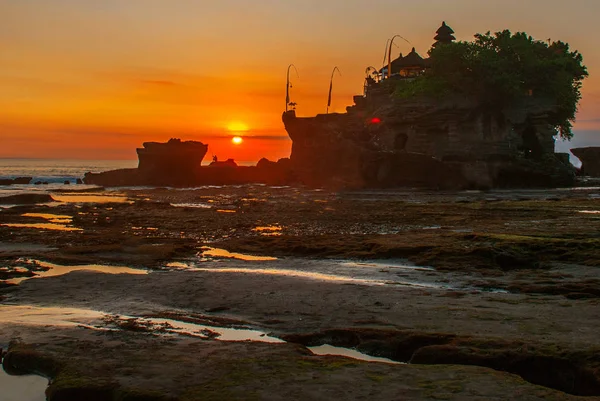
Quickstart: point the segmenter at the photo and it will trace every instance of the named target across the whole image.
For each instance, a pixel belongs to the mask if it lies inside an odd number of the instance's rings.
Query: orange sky
[[[332,111],[344,111],[354,95],[361,93],[365,66],[381,66],[386,39],[398,33],[409,39],[424,56],[441,21],[446,20],[455,30],[459,39],[470,39],[474,33],[500,29],[523,30],[540,39],[563,39],[582,52],[591,75],[584,85],[584,98],[576,127],[587,144],[600,144],[600,77],[600,52],[596,50],[600,32],[595,16],[600,15],[600,3],[596,0],[485,0],[423,0],[409,3],[395,0],[222,0],[210,2],[203,0],[0,0],[0,157],[17,157],[113,159],[135,158],[135,149],[144,141],[174,138],[201,140],[210,145],[209,154],[217,154],[221,159],[256,160],[263,156],[273,159],[288,156],[291,144],[280,121],[285,102],[285,74],[288,63],[297,65],[301,79],[293,79],[292,100],[298,103],[299,116],[325,112],[329,77],[334,65],[344,74],[335,78]],[[247,125],[244,144],[233,146],[227,127],[234,121]],[[401,42],[394,53],[410,51],[410,45]]]

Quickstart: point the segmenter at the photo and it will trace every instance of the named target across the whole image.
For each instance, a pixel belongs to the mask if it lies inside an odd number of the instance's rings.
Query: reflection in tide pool
[[[321,356],[328,355],[338,356],[342,356],[354,359],[370,362],[378,362],[390,364],[402,364],[387,358],[378,357],[374,357],[360,352],[356,350],[352,349],[337,347],[325,344],[320,346],[308,347],[308,348],[313,354]]]
[[[38,326],[72,327],[76,326],[94,330],[106,331],[123,330],[127,327],[142,327],[155,334],[167,335],[171,334],[197,337],[209,340],[226,341],[230,342],[243,341],[262,342],[274,344],[286,343],[285,341],[258,330],[239,328],[228,328],[192,323],[171,319],[146,317],[114,316],[97,311],[85,309],[52,307],[39,307],[20,305],[0,305],[0,321],[7,323]],[[327,345],[308,348],[316,355],[328,355],[343,356],[370,362],[379,362],[393,364],[399,363],[385,358],[373,357],[355,350]],[[48,381],[30,377],[22,383],[31,383],[32,398],[14,398],[14,401],[42,401],[46,398],[36,398],[36,394],[43,394]],[[5,401],[6,388],[16,388],[12,378],[8,378],[9,382],[5,382],[6,376],[0,375],[1,400]],[[30,394],[23,392],[15,392],[15,394]]]
[[[71,223],[74,217],[66,215],[62,215],[43,213],[26,213],[21,215],[22,217],[26,217],[41,218],[47,220],[52,223],[67,224]]]
[[[389,268],[402,269],[416,271],[434,271],[435,269],[431,267],[427,267],[411,265],[407,263],[376,262],[361,262],[350,261],[346,262],[342,262],[341,265],[343,266],[363,268],[375,268],[380,269]]]
[[[256,256],[230,252],[224,249],[214,248],[209,248],[202,251],[203,256],[215,257],[236,259],[240,260],[249,261],[273,261],[278,259],[274,257],[262,256]]]
[[[143,275],[148,274],[148,270],[130,268],[129,267],[102,265],[85,265],[67,266],[59,265],[42,261],[35,261],[30,261],[44,268],[49,269],[45,271],[36,272],[37,275],[33,277],[23,277],[7,280],[7,283],[12,284],[18,284],[26,280],[40,278],[58,276],[64,275],[74,271],[90,271],[108,274],[126,274]]]
[[[165,265],[166,268],[186,270],[191,272],[232,273],[255,275],[266,275],[322,281],[331,283],[365,285],[369,286],[394,285],[418,289],[452,289],[465,288],[468,283],[458,280],[448,280],[448,276],[439,274],[431,267],[416,266],[400,260],[380,261],[369,261],[305,260],[289,258],[283,260],[267,257],[257,257],[249,255],[234,254],[222,249],[208,248],[198,259],[186,261],[174,261]],[[225,262],[216,258],[210,258],[214,255],[225,258],[238,259],[245,261],[268,261],[268,263],[241,263],[234,260]]]
[[[29,325],[48,325],[64,327],[68,327],[91,323],[102,318],[104,314],[96,311],[76,308],[48,307],[38,307],[22,305],[0,305],[0,321],[7,323]]]
[[[304,278],[322,281],[359,284],[364,285],[384,285],[389,283],[381,280],[362,279],[336,275],[302,271],[297,270],[275,269],[263,269],[241,268],[198,268],[194,271],[200,271],[224,273],[232,273],[255,274],[281,276]]]
[[[284,229],[280,226],[276,225],[271,225],[273,226],[258,226],[253,229],[253,231],[258,232],[262,235],[265,236],[280,236],[282,235],[281,231]]]
[[[12,376],[7,374],[4,369],[0,369],[0,399],[3,401],[46,401],[45,390],[49,383],[47,379],[43,377],[34,375],[16,376]]]
[[[49,223],[8,223],[4,224],[0,224],[0,226],[3,226],[17,228],[32,228],[42,230],[65,231],[83,231],[83,229],[74,227],[69,227],[63,224]]]
[[[181,262],[170,262],[166,264],[166,267],[170,268],[181,269],[190,269],[192,268],[189,264]]]
[[[0,224],[3,226],[18,228],[32,228],[42,230],[67,231],[84,231],[81,229],[67,225],[72,223],[73,218],[72,216],[43,213],[26,213],[21,215],[23,217],[39,218],[47,220],[49,223],[12,223]]]
[[[190,208],[209,209],[211,209],[213,206],[209,204],[203,203],[173,203],[169,205],[173,207]]]
[[[147,324],[156,325],[166,329],[164,330],[169,333],[178,334],[230,342],[237,341],[246,341],[276,343],[282,343],[286,342],[278,338],[269,336],[265,333],[261,331],[249,329],[238,329],[213,326],[185,322],[177,320],[160,318],[138,318],[137,321],[143,324]]]
[[[150,332],[155,330],[157,334],[174,334],[191,336],[222,341],[249,341],[273,343],[283,343],[284,341],[278,338],[270,336],[259,330],[236,328],[228,328],[185,322],[173,319],[136,317],[120,315],[114,317],[108,314],[93,310],[73,308],[21,306],[19,305],[0,305],[0,321],[13,324],[68,327],[76,326],[105,331],[110,330],[121,330],[120,324],[134,321],[137,326],[148,328]]]
[[[57,202],[72,203],[135,203],[129,200],[126,196],[117,194],[113,195],[107,195],[94,193],[90,193],[66,194],[57,194],[53,193],[52,196]]]

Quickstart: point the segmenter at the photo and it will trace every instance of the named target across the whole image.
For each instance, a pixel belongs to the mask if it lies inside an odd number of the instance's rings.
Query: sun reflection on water
[[[257,226],[251,230],[259,233],[264,236],[281,236],[283,228],[280,226],[276,225],[273,225],[269,226]]]
[[[4,224],[0,224],[0,226],[12,227],[17,228],[31,228],[44,230],[65,231],[83,231],[83,229],[74,227],[69,227],[62,224],[50,223],[8,223]]]
[[[202,256],[216,257],[236,259],[240,260],[249,261],[273,261],[278,259],[276,257],[262,256],[256,256],[238,253],[230,252],[224,249],[214,248],[206,248],[202,252]]]
[[[135,203],[127,197],[123,195],[118,194],[114,195],[108,195],[91,193],[89,194],[54,194],[53,192],[52,196],[57,202],[70,203],[128,203],[132,204]]]
[[[144,275],[149,274],[147,270],[133,268],[121,266],[97,265],[98,264],[86,265],[65,266],[37,260],[32,260],[30,263],[49,270],[36,272],[36,276],[30,277],[21,277],[8,280],[6,282],[10,284],[19,284],[24,281],[31,279],[59,276],[67,274],[74,271],[90,271],[108,274],[123,274]]]
[[[82,229],[66,225],[72,223],[73,217],[66,215],[61,215],[45,213],[26,213],[21,215],[22,217],[39,218],[47,220],[49,223],[8,223],[0,224],[2,226],[17,228],[31,228],[43,230],[66,231],[83,231]]]

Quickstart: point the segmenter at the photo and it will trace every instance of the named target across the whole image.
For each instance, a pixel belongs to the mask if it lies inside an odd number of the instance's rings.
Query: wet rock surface
[[[41,213],[72,217],[70,224],[83,231],[76,232],[0,226],[0,260],[3,281],[43,274],[47,266],[98,264],[144,268],[149,274],[104,274],[97,271],[67,271],[62,275],[28,280],[0,289],[3,305],[66,306],[102,311],[113,316],[152,316],[157,317],[204,316],[199,321],[229,327],[255,327],[288,344],[227,343],[214,338],[199,339],[171,333],[125,318],[106,323],[77,322],[72,326],[59,328],[0,320],[0,344],[13,340],[5,366],[28,371],[42,371],[55,379],[48,393],[51,401],[95,395],[100,400],[127,399],[187,400],[224,399],[303,399],[343,398],[404,399],[573,399],[599,396],[598,311],[600,281],[597,274],[600,224],[597,189],[537,191],[447,192],[332,192],[256,186],[235,188],[163,189],[126,190],[131,203],[62,203],[52,207],[35,205],[0,210],[2,224],[28,223]],[[354,348],[364,353],[412,364],[391,365],[312,355],[305,347],[325,344]],[[264,258],[237,260],[223,252],[209,252],[215,248]]]
[[[37,369],[52,373],[55,378],[47,392],[50,401],[70,399],[74,397],[99,400],[238,400],[327,399],[342,396],[346,399],[355,400],[367,398],[388,399],[411,399],[488,400],[513,399],[536,400],[567,400],[576,398],[524,382],[516,376],[479,367],[463,366],[392,365],[362,362],[343,358],[314,356],[300,346],[290,344],[226,343],[188,339],[164,340],[150,335],[114,334],[108,337],[70,328],[55,334],[45,333],[51,340],[35,347],[24,343],[13,345],[5,363],[8,367],[28,370]],[[72,338],[77,338],[80,347],[74,347]],[[69,358],[65,358],[64,350],[70,350]],[[95,359],[103,362],[99,364],[88,363]],[[151,348],[153,352],[139,352]],[[106,342],[114,347],[107,349]],[[179,370],[174,366],[186,366]]]
[[[26,193],[22,194],[7,196],[0,197],[0,205],[25,205],[32,204],[45,203],[55,201],[49,194]]]
[[[30,183],[32,179],[32,177],[16,177],[18,178],[10,179],[0,179],[0,186],[17,185],[26,185]]]

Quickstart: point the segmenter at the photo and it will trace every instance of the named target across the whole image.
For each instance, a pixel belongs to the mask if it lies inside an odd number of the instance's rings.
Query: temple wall
[[[522,142],[518,134],[516,134],[508,124],[502,125],[494,121],[487,121],[481,116],[473,121],[447,120],[437,126],[431,124],[421,125],[417,124],[398,127],[390,132],[385,133],[385,142],[389,148],[392,142],[389,138],[395,138],[406,137],[403,151],[426,154],[440,159],[453,158],[485,159],[489,157],[507,157],[516,153]]]

